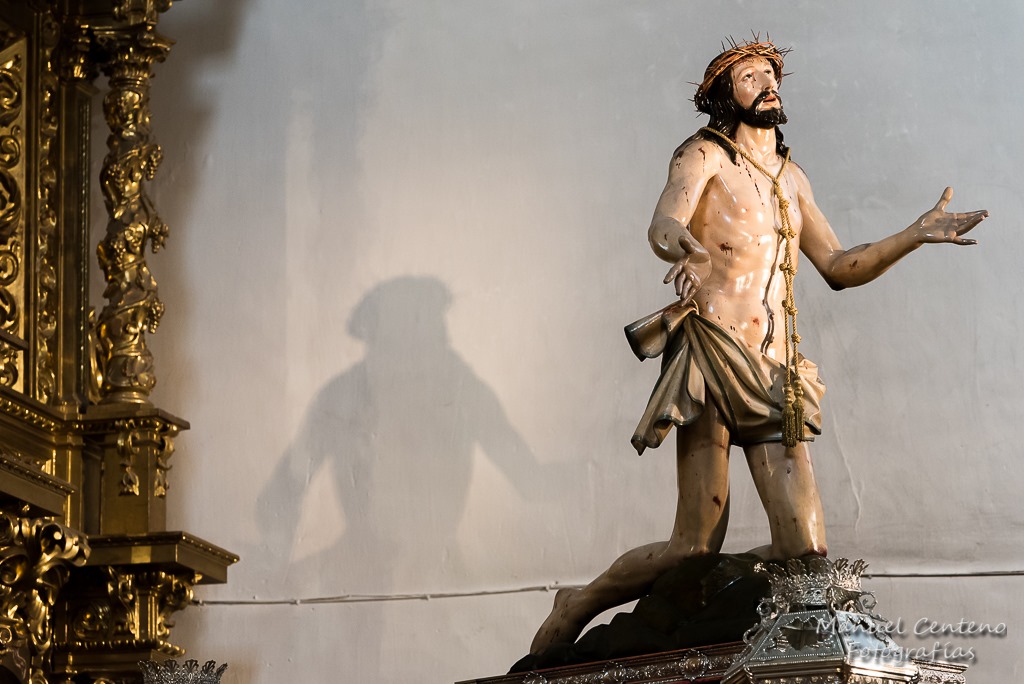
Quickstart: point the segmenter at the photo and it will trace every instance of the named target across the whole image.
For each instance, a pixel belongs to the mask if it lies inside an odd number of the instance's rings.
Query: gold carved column
[[[108,75],[109,90],[103,101],[104,116],[110,129],[107,155],[104,161],[100,181],[108,215],[107,234],[98,247],[99,263],[104,272],[106,305],[99,316],[97,332],[100,351],[103,399],[108,402],[146,402],[155,382],[152,355],[146,345],[145,334],[155,332],[163,311],[156,284],[146,262],[147,246],[156,252],[163,246],[167,231],[146,193],[145,183],[154,177],[162,157],[161,149],[151,138],[149,94],[152,63],[163,60],[172,43],[158,34],[152,24],[144,22],[134,26],[95,31],[96,40],[109,56],[102,69]]]
[[[163,308],[146,258],[162,246],[167,233],[145,189],[158,167],[162,153],[151,137],[149,93],[153,65],[165,58],[172,42],[155,31],[159,15],[170,7],[170,0],[0,0],[0,682],[140,682],[139,660],[182,655],[183,649],[171,641],[172,615],[188,606],[196,583],[223,583],[236,556],[187,532],[166,530],[167,499],[175,491],[169,473],[175,440],[189,424],[153,405],[149,397],[156,380],[145,334],[155,332]],[[106,234],[99,240],[98,259],[107,286],[94,324],[89,296],[90,248],[90,186],[98,181],[106,211]],[[99,179],[90,178],[91,106],[100,85],[108,146]]]
[[[189,606],[195,584],[224,582],[235,555],[186,532],[166,530],[166,504],[171,485],[168,475],[176,437],[189,423],[152,405],[150,394],[156,382],[153,359],[145,335],[155,333],[164,308],[147,257],[161,249],[169,232],[147,193],[147,183],[154,179],[163,154],[152,137],[150,83],[154,64],[164,60],[173,43],[155,30],[160,14],[170,8],[170,0],[118,0],[108,4],[109,11],[64,17],[65,72],[69,82],[86,83],[101,73],[107,77],[101,106],[107,126],[107,151],[98,180],[106,212],[106,230],[96,249],[104,280],[103,303],[86,349],[93,362],[88,402],[74,424],[81,441],[80,477],[83,526],[92,550],[86,566],[74,572],[62,595],[54,626],[56,646],[52,674],[57,681],[127,682],[140,680],[138,661],[178,656],[185,650],[171,641],[172,614]]]

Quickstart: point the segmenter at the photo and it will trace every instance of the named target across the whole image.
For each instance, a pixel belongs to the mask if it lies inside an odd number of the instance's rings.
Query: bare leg
[[[677,442],[677,484],[679,495],[673,532],[668,544],[668,553],[677,561],[682,558],[718,552],[723,544],[728,520],[729,498],[729,471],[728,466],[729,434],[718,410],[709,400],[705,409],[697,421],[680,432]]]
[[[563,589],[556,593],[553,609],[537,633],[530,648],[531,653],[539,653],[555,643],[572,643],[592,619],[605,610],[636,599],[643,595],[660,575],[687,557],[718,552],[723,542],[728,516],[728,432],[713,404],[709,402],[697,421],[679,431],[677,442],[677,473],[679,496],[673,533],[670,539],[636,548],[622,555],[602,574],[582,589]]]
[[[776,559],[793,558],[808,554],[827,555],[823,512],[807,443],[801,442],[789,449],[775,442],[752,445],[744,449],[754,482],[769,520],[772,543],[772,557]]]

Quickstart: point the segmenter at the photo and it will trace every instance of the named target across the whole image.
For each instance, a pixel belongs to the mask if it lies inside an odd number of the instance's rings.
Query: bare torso
[[[677,161],[700,159],[706,184],[694,208],[689,225],[690,234],[710,253],[711,272],[693,298],[702,315],[718,324],[751,348],[760,350],[771,358],[783,361],[785,356],[782,305],[785,294],[785,281],[779,268],[785,256],[778,203],[773,193],[773,182],[741,156],[734,163],[720,147],[707,141],[690,141],[681,148]],[[797,235],[790,246],[796,264],[802,221],[798,191],[802,173],[790,162],[781,179],[782,190],[789,203],[790,223]],[[777,174],[783,160],[777,158],[765,169]],[[697,146],[697,157],[687,148]]]

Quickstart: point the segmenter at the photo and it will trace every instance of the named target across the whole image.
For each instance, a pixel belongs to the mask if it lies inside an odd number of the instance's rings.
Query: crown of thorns
[[[699,84],[694,100],[698,110],[708,112],[708,92],[717,78],[738,63],[751,58],[764,58],[771,63],[777,75],[777,80],[781,82],[783,75],[783,59],[790,50],[777,48],[770,40],[760,41],[756,35],[753,40],[742,43],[738,43],[730,38],[728,48],[723,43],[723,52],[713,59],[706,69],[703,81]]]

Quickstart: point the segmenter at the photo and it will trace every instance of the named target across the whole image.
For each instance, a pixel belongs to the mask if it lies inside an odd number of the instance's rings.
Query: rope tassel
[[[782,423],[782,442],[785,447],[790,448],[795,447],[799,436],[795,405],[787,401],[786,405],[783,410]]]
[[[785,388],[786,398],[782,416],[782,444],[788,448],[795,447],[798,441],[803,441],[804,412],[802,398],[802,389],[798,382],[792,383],[788,382]]]

